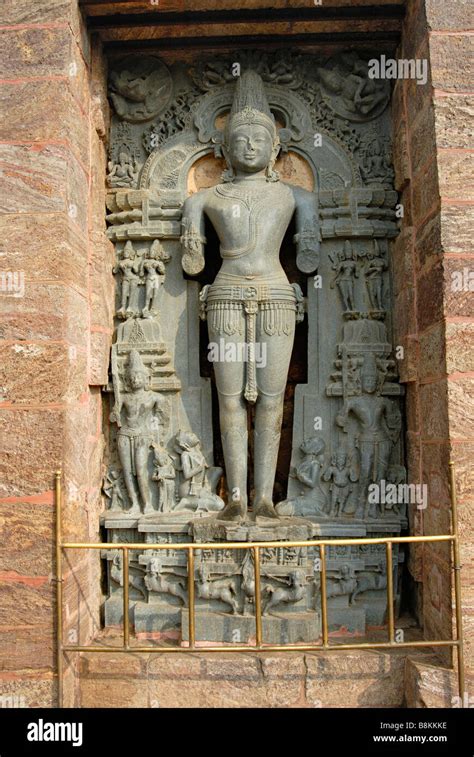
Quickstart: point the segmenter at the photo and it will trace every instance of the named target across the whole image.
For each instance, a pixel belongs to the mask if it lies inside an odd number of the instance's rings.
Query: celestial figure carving
[[[110,187],[114,188],[127,187],[133,186],[137,181],[139,172],[142,166],[130,153],[129,148],[125,147],[119,151],[117,164],[112,160],[108,162],[108,168],[109,172],[107,176],[107,180]]]
[[[377,117],[386,108],[390,95],[389,83],[385,80],[377,80],[369,78],[367,62],[361,59],[355,51],[342,53],[334,60],[329,62],[329,67],[317,69],[326,98],[333,110],[341,116],[350,120],[362,121]]]
[[[163,566],[159,558],[152,558],[148,564],[144,582],[148,592],[167,593],[178,598],[182,601],[183,605],[187,605],[187,593],[184,579],[180,579],[171,573],[166,574],[163,569]]]
[[[158,304],[158,296],[160,288],[164,280],[165,270],[164,260],[169,259],[169,255],[166,255],[159,241],[155,240],[152,244],[148,256],[142,261],[140,274],[145,276],[145,304],[142,313],[142,317],[149,318],[155,316],[159,313]]]
[[[154,471],[152,476],[152,480],[157,481],[158,485],[159,511],[164,513],[169,512],[176,506],[175,491],[175,487],[176,471],[172,459],[164,447],[153,445],[154,455]]]
[[[361,371],[362,395],[358,397],[352,397],[346,400],[341,411],[336,418],[336,423],[346,431],[351,416],[355,419],[359,428],[356,440],[360,455],[360,466],[359,491],[365,502],[364,509],[364,518],[368,518],[370,506],[367,497],[368,483],[378,482],[385,478],[393,445],[398,438],[401,428],[401,413],[395,404],[377,393],[378,376],[375,362],[368,355],[365,359],[364,365]]]
[[[374,312],[383,312],[383,273],[387,266],[385,261],[379,251],[377,243],[375,241],[375,253],[367,252],[367,266],[365,272],[365,280],[370,306]]]
[[[278,514],[284,516],[301,516],[324,515],[324,507],[326,503],[326,496],[319,484],[321,472],[324,462],[325,441],[320,437],[315,436],[306,440],[300,445],[300,449],[304,456],[302,461],[298,465],[294,472],[295,477],[304,485],[305,490],[299,497],[279,503],[276,508]]]
[[[117,62],[110,74],[109,81],[110,97],[117,113],[121,118],[132,123],[145,121],[154,117],[168,104],[172,91],[172,82],[170,73],[164,63],[154,56],[140,55],[142,56],[128,56]]]
[[[124,248],[122,258],[113,270],[114,273],[120,272],[122,274],[121,289],[121,306],[116,315],[121,318],[128,318],[138,314],[138,289],[140,282],[140,277],[139,273],[140,265],[131,241],[127,241]]]
[[[368,146],[360,167],[362,176],[368,186],[374,185],[391,186],[394,172],[390,160],[390,156],[379,139],[375,138]]]
[[[348,459],[348,455],[345,449],[339,448],[331,459],[331,465],[327,468],[322,477],[324,481],[330,481],[331,502],[330,507],[329,516],[340,516],[344,513],[345,507],[349,497],[353,490],[352,483],[357,481],[358,477],[358,473],[356,469]]]
[[[265,585],[263,592],[264,596],[262,610],[262,615],[268,615],[271,609],[282,603],[295,603],[303,599],[306,589],[306,581],[304,571],[298,569],[290,572],[288,578],[283,579],[272,575],[272,579],[286,585],[286,586],[275,587],[271,585]]]
[[[140,499],[143,507],[143,514],[153,512],[149,482],[148,461],[150,449],[155,441],[157,415],[165,416],[166,400],[159,394],[147,388],[149,375],[137,350],[131,350],[126,370],[126,377],[130,390],[123,395],[111,414],[110,420],[118,424],[117,445],[127,490],[132,506],[130,512],[140,512]],[[136,485],[141,499],[137,494]]]
[[[335,270],[335,276],[330,285],[332,289],[337,283],[341,297],[345,313],[354,312],[354,278],[358,278],[357,265],[354,256],[351,244],[347,239],[344,244],[344,249],[339,255],[339,260],[333,264],[332,268]]]
[[[279,140],[274,119],[269,109],[261,79],[254,71],[245,71],[237,81],[233,104],[227,123],[222,149],[228,166],[223,184],[198,192],[186,200],[183,210],[183,267],[190,274],[197,274],[204,266],[204,218],[208,218],[219,236],[222,265],[213,284],[206,291],[205,306],[207,311],[209,335],[211,342],[239,345],[244,341],[248,344],[248,359],[237,362],[215,361],[214,370],[219,402],[220,424],[229,496],[225,510],[217,516],[221,520],[241,520],[247,515],[247,402],[256,404],[254,437],[255,491],[253,506],[254,517],[278,518],[272,500],[281,428],[284,393],[293,343],[295,324],[302,316],[296,285],[290,284],[279,261],[279,250],[292,216],[296,212],[297,262],[300,270],[310,273],[316,268],[319,236],[315,194],[281,183],[273,168],[279,149]],[[266,356],[265,365],[255,365],[255,346],[258,341]]]

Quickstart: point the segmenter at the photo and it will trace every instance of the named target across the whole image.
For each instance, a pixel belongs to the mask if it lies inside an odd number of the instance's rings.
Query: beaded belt
[[[264,284],[223,285],[215,284],[205,286],[200,294],[201,310],[201,319],[208,319],[210,328],[216,333],[229,336],[236,334],[242,335],[244,330],[248,347],[247,375],[244,396],[248,401],[254,403],[258,396],[256,377],[255,348],[257,316],[260,316],[260,329],[269,336],[291,334],[295,321],[300,322],[304,316],[304,300],[299,284],[271,286]]]

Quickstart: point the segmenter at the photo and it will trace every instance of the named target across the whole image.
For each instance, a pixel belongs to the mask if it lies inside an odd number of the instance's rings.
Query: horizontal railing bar
[[[150,647],[130,646],[126,649],[122,647],[107,647],[103,648],[95,646],[63,646],[62,651],[66,653],[70,652],[119,653],[166,653],[237,652],[243,653],[262,652],[298,651],[311,652],[321,652],[345,650],[357,650],[409,648],[426,647],[456,647],[460,644],[458,640],[424,640],[409,642],[384,642],[344,644],[336,644],[327,646],[319,645],[266,645],[264,642],[262,646],[218,646],[172,647]]]
[[[258,547],[264,548],[295,547],[342,546],[380,544],[395,544],[433,542],[453,542],[458,538],[454,535],[435,535],[431,536],[393,537],[387,537],[322,540],[292,541],[230,542],[192,543],[159,543],[155,544],[143,543],[78,543],[65,542],[60,545],[62,549],[106,549],[110,550],[119,549],[142,550],[171,549],[192,550],[227,549],[246,549]]]

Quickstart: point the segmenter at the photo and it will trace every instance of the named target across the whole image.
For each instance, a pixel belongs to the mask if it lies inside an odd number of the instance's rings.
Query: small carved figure
[[[112,159],[108,163],[108,168],[109,172],[107,176],[107,180],[110,187],[114,188],[125,187],[130,187],[136,185],[138,179],[138,175],[141,168],[141,164],[137,162],[136,158],[130,155],[129,149],[125,147],[120,150],[117,164]]]
[[[373,311],[379,312],[383,312],[383,273],[387,266],[385,261],[379,251],[377,243],[375,241],[375,253],[367,252],[367,266],[365,272],[365,280],[370,306]]]
[[[347,239],[344,244],[344,248],[339,255],[339,261],[334,263],[332,267],[335,272],[335,276],[329,287],[333,288],[337,283],[340,293],[345,313],[354,312],[354,278],[358,278],[357,265],[351,244]]]
[[[114,467],[110,467],[107,472],[103,487],[103,491],[109,501],[109,511],[123,511],[125,508],[125,503],[124,480],[122,471]]]
[[[155,439],[157,417],[164,419],[166,412],[166,401],[162,396],[148,388],[149,374],[143,363],[140,354],[135,350],[131,350],[126,370],[126,379],[130,390],[121,397],[111,414],[110,420],[118,424],[117,442],[118,450],[128,494],[132,504],[131,512],[140,512],[140,504],[135,487],[137,483],[144,513],[153,512],[149,482],[148,463],[149,451]]]
[[[283,579],[274,575],[270,576],[273,580],[286,585],[275,587],[269,584],[264,587],[263,592],[264,596],[262,610],[262,615],[268,615],[271,609],[282,603],[295,603],[299,601],[304,597],[306,588],[306,581],[304,571],[298,569],[290,572],[288,577]]]
[[[122,259],[113,270],[114,273],[120,272],[122,274],[121,289],[121,306],[116,315],[121,318],[128,318],[138,314],[138,287],[140,283],[140,277],[139,272],[140,264],[137,258],[131,241],[127,241],[124,248]]]
[[[175,509],[192,509],[196,511],[216,511],[222,509],[224,505],[222,499],[213,493],[208,472],[210,472],[215,484],[223,470],[219,468],[210,468],[201,450],[200,441],[194,433],[181,431],[177,435],[175,441],[175,450],[179,454],[180,462],[176,464],[176,468],[180,471],[183,481],[180,487],[181,500]]]
[[[353,490],[352,483],[358,480],[358,472],[352,465],[348,459],[348,454],[343,448],[339,448],[331,459],[331,464],[324,473],[322,477],[324,481],[331,481],[330,487],[331,499],[329,517],[337,517],[343,514],[348,499]]]
[[[165,272],[164,258],[169,259],[159,241],[155,240],[151,246],[148,256],[143,260],[140,274],[145,276],[145,304],[141,315],[146,318],[152,317],[158,314],[158,296],[160,288],[164,280]]]
[[[369,77],[367,62],[359,58],[358,54],[353,51],[341,53],[331,68],[321,68],[317,69],[324,90],[330,95],[329,102],[334,111],[343,117],[355,120],[367,120],[380,114],[388,103],[390,90],[385,80],[374,80]]]
[[[301,516],[324,515],[324,507],[326,503],[326,496],[319,484],[321,472],[324,462],[325,441],[320,437],[315,436],[306,440],[300,445],[300,449],[304,456],[302,461],[296,468],[293,474],[306,488],[299,497],[279,503],[276,508],[278,515],[290,516],[294,515]]]
[[[336,418],[336,423],[346,431],[350,416],[355,419],[359,427],[359,432],[356,438],[356,443],[360,453],[360,467],[359,490],[365,499],[364,518],[368,517],[370,506],[367,497],[368,483],[377,482],[385,478],[392,447],[398,438],[401,428],[401,416],[398,407],[391,401],[379,395],[377,391],[378,375],[374,359],[368,354],[365,359],[361,374],[362,387],[363,395],[346,399],[343,408]]]
[[[154,455],[154,471],[151,479],[158,482],[159,500],[159,511],[164,513],[169,512],[176,506],[175,491],[175,485],[176,473],[172,458],[165,449],[159,445],[153,445]]]
[[[390,157],[378,138],[374,138],[367,149],[361,165],[361,173],[368,186],[374,185],[374,184],[391,186],[394,172],[390,161]]]
[[[159,558],[153,558],[148,562],[147,572],[144,579],[144,582],[148,592],[167,593],[178,598],[182,601],[183,605],[187,605],[187,595],[185,581],[172,573],[165,573],[161,562]]]
[[[361,386],[360,369],[363,364],[364,359],[360,357],[348,357],[346,364],[346,377],[345,394],[350,395],[359,395],[361,392]]]
[[[196,585],[198,596],[203,599],[209,600],[215,599],[225,603],[231,606],[233,614],[237,614],[239,609],[236,597],[237,593],[235,585],[235,579],[233,576],[221,577],[211,577],[209,569],[206,565],[201,565],[198,570],[198,580]]]
[[[157,57],[148,55],[128,56],[119,61],[110,73],[109,82],[110,97],[118,115],[126,121],[135,122],[141,122],[153,118],[168,104],[172,91],[172,80],[168,69]]]

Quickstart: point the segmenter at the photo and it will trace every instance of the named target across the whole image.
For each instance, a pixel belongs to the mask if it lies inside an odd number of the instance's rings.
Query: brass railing
[[[457,672],[460,701],[464,704],[464,666],[461,603],[460,561],[454,467],[450,462],[452,533],[443,535],[370,538],[323,539],[303,541],[284,541],[285,547],[319,548],[321,575],[321,615],[322,639],[320,644],[265,644],[262,638],[262,615],[260,581],[260,550],[270,547],[282,547],[282,541],[251,542],[171,543],[160,544],[140,543],[78,543],[62,541],[61,506],[62,492],[60,471],[55,474],[56,515],[56,576],[57,598],[57,665],[59,706],[63,706],[63,668],[64,654],[74,652],[99,653],[158,653],[162,654],[200,652],[204,653],[299,652],[342,651],[362,649],[375,650],[395,648],[452,647],[457,649]],[[395,641],[394,589],[393,584],[393,544],[428,543],[447,542],[452,544],[455,604],[456,638],[406,641]],[[367,545],[386,544],[387,603],[388,641],[329,644],[326,574],[326,547]],[[194,551],[208,549],[243,549],[252,551],[254,560],[255,600],[255,644],[233,645],[196,646],[195,629],[195,600]],[[90,645],[65,645],[63,638],[63,549],[94,550],[122,550],[123,608],[123,643],[121,647]],[[129,554],[131,550],[157,550],[162,549],[183,550],[187,552],[188,584],[188,646],[143,646],[130,644],[129,603]]]

